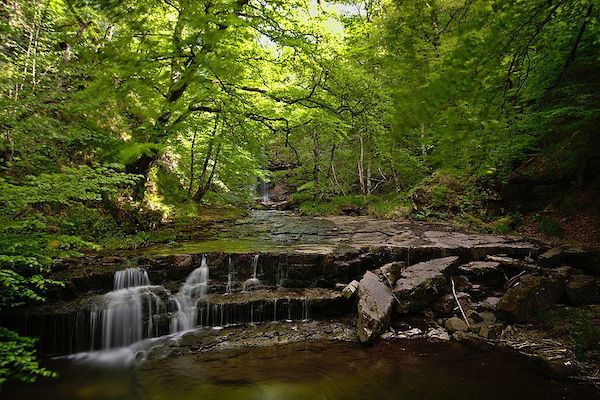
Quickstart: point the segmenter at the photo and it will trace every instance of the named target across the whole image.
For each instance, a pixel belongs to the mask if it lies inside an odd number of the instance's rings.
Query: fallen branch
[[[453,279],[451,276],[450,281],[451,279],[452,288],[452,292],[455,300],[457,304],[465,322],[468,328],[470,325],[460,302],[457,296],[455,288],[455,284]]]
[[[506,287],[507,289],[513,286],[514,283],[523,275],[528,271],[522,271],[522,272],[514,276],[510,279],[509,279],[505,285],[505,289]]]

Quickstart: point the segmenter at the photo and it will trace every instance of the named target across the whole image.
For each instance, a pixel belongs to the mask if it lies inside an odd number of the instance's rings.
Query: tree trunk
[[[314,143],[313,152],[314,157],[313,176],[313,182],[317,185],[319,181],[320,165],[320,146],[319,139],[320,141],[320,136],[319,132],[315,130],[313,133],[313,145]]]
[[[188,190],[188,198],[191,197],[191,192],[193,188],[194,176],[194,170],[195,164],[194,166],[195,158],[195,145],[197,134],[197,130],[195,130],[193,136],[193,140],[192,138],[190,157],[191,155],[190,170],[190,178]]]
[[[126,172],[132,174],[142,175],[142,177],[137,183],[134,189],[135,189],[134,196],[139,199],[143,199],[145,190],[146,181],[150,170],[155,161],[158,159],[158,153],[154,152],[150,155],[144,154],[132,163],[126,166]]]
[[[366,180],[367,194],[369,194],[370,195],[372,191],[371,176],[371,158],[369,157],[367,164],[367,173]]]
[[[360,145],[360,157],[357,164],[358,164],[358,171],[360,187],[360,191],[362,194],[366,194],[365,180],[364,171],[364,142],[362,134],[362,132],[359,137]]]
[[[202,168],[202,171],[199,180],[198,188],[194,196],[194,201],[198,202],[202,200],[209,188],[213,178],[220,151],[221,145],[219,142],[216,154],[211,173],[207,181],[206,178],[210,161],[211,160],[218,127],[218,117],[215,117],[212,134],[210,139]]]
[[[587,10],[575,41],[572,47],[568,57],[565,63],[561,72],[555,81],[555,85],[559,83],[562,79],[568,68],[575,60],[577,56],[577,52],[583,36],[587,28],[589,22],[592,15],[593,9],[593,4],[590,4]]]
[[[211,172],[205,184],[202,179],[197,190],[194,196],[194,201],[200,202],[209,190],[212,183],[220,156],[221,144],[219,143],[216,151],[215,156],[211,170]],[[203,171],[203,175],[205,175],[205,171]]]

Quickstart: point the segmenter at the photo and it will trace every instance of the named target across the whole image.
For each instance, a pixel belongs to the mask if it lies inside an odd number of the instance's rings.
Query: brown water
[[[354,343],[321,342],[198,354],[148,361],[132,368],[102,367],[62,360],[51,364],[61,372],[60,378],[27,385],[23,384],[10,386],[0,396],[7,399],[86,399],[90,400],[119,399],[195,399],[210,400],[250,399],[265,400],[273,399],[384,400],[445,400],[456,399],[467,400],[600,399],[600,393],[591,388],[564,381],[554,381],[536,371],[530,363],[521,357],[501,351],[476,349],[455,343],[431,343],[424,341],[406,341],[397,343],[364,347]]]

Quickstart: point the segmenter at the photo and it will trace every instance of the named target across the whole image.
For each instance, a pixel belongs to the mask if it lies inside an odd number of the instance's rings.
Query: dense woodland
[[[524,217],[519,211],[491,209],[492,201],[501,199],[503,187],[511,182],[566,182],[571,194],[556,203],[565,212],[576,213],[588,203],[597,204],[600,103],[600,1],[594,0],[407,0],[327,1],[297,0],[134,0],[1,0],[0,5],[0,249],[0,310],[43,299],[45,289],[58,283],[45,279],[54,259],[78,256],[85,251],[145,245],[162,224],[202,215],[206,206],[252,206],[258,181],[288,188],[294,206],[306,214],[336,213],[351,208],[380,217],[462,221],[483,230],[509,233]],[[35,356],[34,341],[0,327],[0,383],[9,377],[28,381],[51,373],[39,368]],[[538,212],[530,218],[549,233],[561,234],[559,223]]]

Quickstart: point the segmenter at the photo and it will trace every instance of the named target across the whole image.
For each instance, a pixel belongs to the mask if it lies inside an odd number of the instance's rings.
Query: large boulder
[[[600,279],[587,275],[580,274],[569,277],[565,284],[565,291],[570,304],[576,305],[585,304],[591,304],[600,303]]]
[[[374,273],[367,271],[359,283],[358,292],[358,319],[357,324],[358,332],[358,336],[361,342],[367,342],[371,341],[379,336],[388,329],[394,300],[391,289]]]
[[[401,273],[401,278],[397,280],[394,289],[394,293],[399,302],[396,306],[396,312],[401,313],[407,313],[420,311],[443,296],[447,291],[449,287],[449,282],[448,278],[454,270],[457,265],[459,257],[447,257],[432,260],[420,263],[404,268]]]
[[[564,293],[563,283],[559,277],[555,276],[538,276],[526,275],[516,285],[508,289],[498,303],[497,308],[498,312],[506,318],[520,322],[528,322],[536,319],[540,313],[554,306]]]

